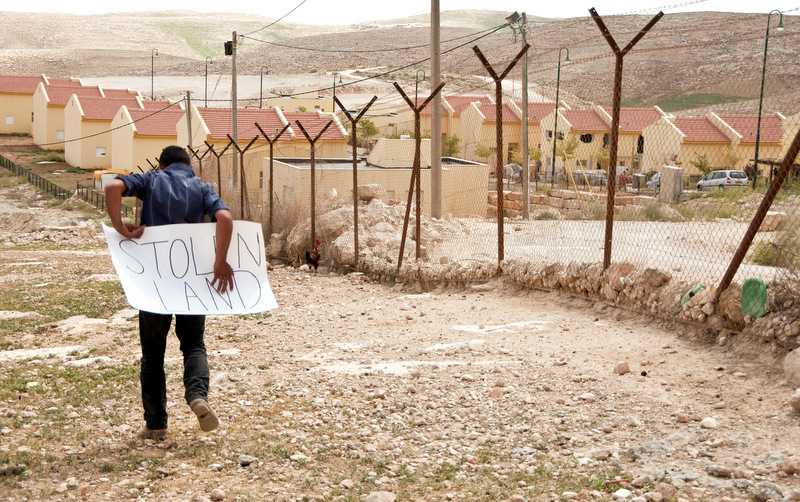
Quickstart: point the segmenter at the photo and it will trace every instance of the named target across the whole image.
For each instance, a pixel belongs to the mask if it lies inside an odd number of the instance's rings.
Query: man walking
[[[127,239],[139,239],[147,226],[187,223],[203,223],[207,214],[216,222],[216,245],[212,285],[221,295],[233,287],[233,271],[226,259],[231,239],[233,223],[230,211],[211,185],[204,182],[193,173],[188,153],[180,146],[169,146],[162,151],[157,170],[126,176],[119,176],[105,186],[107,212],[115,230]],[[140,379],[145,425],[139,434],[142,438],[163,439],[167,437],[166,384],[164,361],[167,337],[172,321],[172,315],[139,311],[139,328],[142,351]],[[218,419],[208,402],[209,370],[204,342],[205,315],[175,315],[175,330],[183,354],[185,399],[198,419],[201,430],[210,432],[219,425]],[[134,196],[142,200],[141,225],[121,222],[121,199],[125,196]]]

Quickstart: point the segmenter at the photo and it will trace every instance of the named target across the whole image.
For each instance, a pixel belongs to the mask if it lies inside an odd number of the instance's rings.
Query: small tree
[[[368,140],[375,136],[380,132],[373,122],[367,119],[360,119],[357,125],[357,131],[360,137]]]
[[[562,159],[564,163],[564,165],[575,156],[575,152],[579,144],[579,141],[577,137],[571,134],[566,140],[562,141],[557,144],[556,155]]]
[[[443,141],[442,146],[442,156],[447,157],[451,157],[459,153],[461,139],[457,136],[453,135]]]
[[[690,161],[690,164],[700,171],[704,175],[709,174],[712,170],[706,154],[698,155],[697,152],[694,152],[696,158],[694,161]]]
[[[299,106],[298,108],[298,112],[306,113],[305,112],[307,111],[306,107],[302,106]]]
[[[495,154],[496,148],[488,147],[483,145],[479,143],[476,145],[474,153],[478,157],[482,159],[487,159],[487,160]]]
[[[610,151],[609,147],[605,147],[600,150],[595,152],[593,155],[595,162],[599,165],[601,169],[607,169],[610,163]]]

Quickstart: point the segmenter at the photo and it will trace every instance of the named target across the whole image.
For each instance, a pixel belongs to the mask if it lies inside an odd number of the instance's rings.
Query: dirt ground
[[[368,500],[710,500],[800,500],[800,416],[787,405],[793,389],[782,382],[779,362],[735,355],[684,328],[593,301],[554,292],[524,291],[499,281],[457,291],[422,292],[375,282],[360,274],[339,275],[277,265],[268,275],[280,308],[268,314],[208,317],[206,339],[212,371],[211,401],[221,420],[220,429],[203,434],[182,399],[181,360],[175,337],[167,344],[170,428],[167,441],[140,440],[135,434],[142,425],[136,366],[139,355],[136,312],[126,307],[98,225],[104,215],[72,201],[56,204],[0,172],[0,183],[0,397],[0,500]]]

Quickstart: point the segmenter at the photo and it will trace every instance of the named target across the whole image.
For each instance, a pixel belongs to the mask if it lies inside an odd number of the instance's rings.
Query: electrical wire
[[[305,3],[308,0],[303,0],[287,13],[280,18],[265,26],[256,30],[244,34],[238,36],[242,38],[257,32],[262,31],[276,24],[292,13]]]
[[[384,49],[362,50],[336,49],[322,49],[315,47],[302,47],[279,43],[261,39],[257,39],[252,37],[246,37],[252,40],[269,45],[296,50],[301,50],[325,53],[348,53],[365,54],[411,50],[429,47],[430,43],[413,46],[399,47]],[[490,31],[496,31],[507,26],[507,24],[504,24],[476,32],[446,40],[441,42],[444,44]]]
[[[113,128],[96,133],[76,138],[60,141],[48,143],[37,144],[37,146],[44,147],[48,146],[65,144],[103,135],[111,132],[115,130],[123,128],[135,123],[149,118],[168,109],[181,103],[184,100],[179,100],[153,112],[139,119],[121,125]]]

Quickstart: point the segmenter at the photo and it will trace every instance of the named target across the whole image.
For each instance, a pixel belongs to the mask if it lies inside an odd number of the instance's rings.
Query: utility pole
[[[186,90],[186,118],[188,134],[188,144],[187,142],[189,148],[193,148],[193,142],[191,122],[191,91]]]
[[[237,33],[235,30],[232,34],[232,89],[231,93],[232,121],[232,141],[238,150],[238,116],[237,111],[238,107],[237,84],[236,55],[237,57]],[[235,153],[232,157],[232,167],[234,183],[237,177],[238,165],[238,159]]]
[[[431,121],[431,185],[431,216],[435,218],[442,218],[442,174],[441,159],[442,145],[441,128],[442,114],[441,93],[437,93],[431,103],[432,110]],[[440,61],[441,57],[440,38],[440,9],[439,0],[431,0],[431,15],[430,19],[431,31],[431,89],[437,89],[441,81],[441,74]]]
[[[522,131],[523,135],[522,140],[522,191],[523,195],[522,212],[523,219],[527,220],[531,217],[529,212],[530,192],[529,141],[528,129],[529,127],[528,106],[528,55],[526,50],[523,76],[522,95],[522,118],[523,126]],[[522,42],[523,46],[527,45],[526,34],[526,13],[522,12],[521,19],[520,32],[522,36]]]

